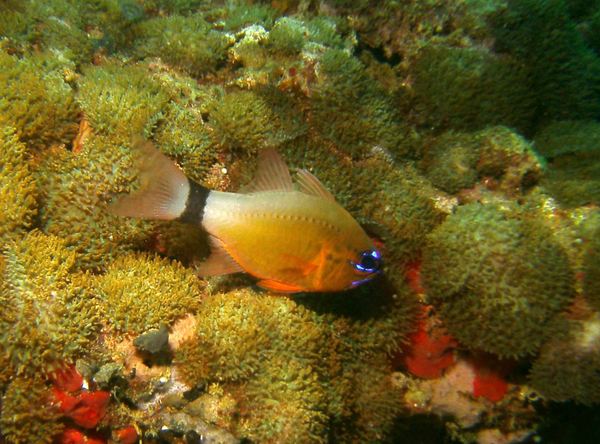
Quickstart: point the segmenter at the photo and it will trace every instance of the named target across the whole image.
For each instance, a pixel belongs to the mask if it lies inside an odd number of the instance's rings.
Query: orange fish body
[[[292,182],[289,171],[277,153],[270,150],[265,151],[260,159],[257,175],[248,193],[232,193],[211,191],[188,180],[172,162],[146,142],[142,149],[146,151],[146,166],[142,168],[142,182],[147,182],[138,192],[124,197],[111,206],[114,213],[126,216],[162,219],[176,219],[199,224],[209,235],[212,253],[199,267],[199,274],[203,276],[224,274],[244,271],[258,278],[258,285],[279,292],[328,292],[349,289],[371,279],[380,270],[381,258],[372,241],[352,216],[343,208],[312,174],[305,170],[298,170],[296,186]]]

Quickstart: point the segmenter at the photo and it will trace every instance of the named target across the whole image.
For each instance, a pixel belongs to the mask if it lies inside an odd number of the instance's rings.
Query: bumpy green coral
[[[169,96],[161,87],[158,81],[152,78],[143,66],[124,66],[116,62],[109,62],[101,66],[88,66],[83,70],[83,74],[78,83],[79,92],[77,98],[93,130],[100,134],[114,136],[119,141],[125,143],[131,141],[132,136],[142,135],[148,136],[154,126],[161,116],[161,110],[169,100]]]
[[[242,91],[236,90],[225,94],[221,100],[215,103],[209,114],[208,124],[212,130],[212,136],[215,143],[227,150],[232,152],[239,151],[246,153],[255,153],[262,148],[273,145],[276,139],[276,118],[266,101],[261,95],[253,91]]]
[[[404,289],[400,289],[395,299],[386,299],[391,295],[382,287],[376,285],[368,289],[362,289],[342,295],[330,295],[326,298],[316,298],[312,295],[294,300],[246,290],[239,290],[207,297],[198,311],[196,335],[181,346],[177,353],[178,371],[190,384],[217,381],[238,400],[240,418],[236,434],[261,442],[327,442],[327,435],[360,437],[365,442],[382,437],[389,429],[393,417],[400,405],[397,394],[386,377],[390,372],[387,353],[394,349],[410,325],[414,311],[414,303]]]
[[[36,200],[37,192],[35,181],[31,173],[26,154],[26,148],[16,137],[14,128],[6,126],[0,124],[0,206],[2,210],[0,214],[0,240],[3,244],[9,239],[19,235],[32,224],[37,208]]]
[[[566,256],[549,231],[534,215],[527,215],[514,204],[508,202],[501,204],[471,204],[460,207],[430,234],[423,256],[422,276],[428,296],[439,311],[449,331],[465,346],[505,356],[518,357],[534,353],[550,333],[549,324],[553,317],[564,308],[573,295],[573,275]]]
[[[307,39],[308,31],[303,22],[297,19],[288,17],[283,17],[277,20],[269,34],[268,42],[275,51],[280,51],[285,54],[296,54],[301,51]]]
[[[564,121],[548,125],[535,136],[535,149],[548,159],[547,171],[541,183],[544,188],[564,206],[573,207],[592,203],[596,204],[600,202],[600,124],[594,121]]]
[[[589,302],[596,310],[600,311],[600,214],[596,214],[594,227],[590,229],[590,233],[586,240],[587,244],[585,247],[584,266],[583,270],[584,276],[584,295]]]
[[[513,191],[520,191],[535,184],[541,175],[542,166],[540,161],[528,143],[523,138],[513,131],[505,127],[490,127],[480,131],[468,133],[447,132],[434,139],[432,145],[426,149],[425,158],[423,162],[427,176],[436,186],[450,193],[454,193],[463,188],[470,188],[480,177],[493,177],[502,183],[498,186],[508,192]]]
[[[566,320],[561,318],[557,322],[556,333],[542,348],[531,369],[529,377],[533,387],[549,400],[560,401],[572,400],[587,405],[600,403],[600,381],[597,376],[600,371],[600,316],[597,314],[586,320]]]
[[[407,128],[402,125],[399,117],[396,113],[390,96],[367,75],[364,67],[359,60],[343,50],[332,49],[325,52],[320,59],[318,69],[319,77],[311,93],[309,116],[309,123],[325,140],[334,144],[341,150],[358,159],[377,145],[404,154],[408,151],[407,140],[409,134]]]
[[[496,55],[486,49],[453,47],[443,44],[430,44],[420,49],[413,64],[414,88],[418,109],[423,112],[425,121],[432,125],[460,129],[478,129],[490,125],[500,124],[525,130],[530,127],[534,109],[527,72],[523,66],[507,56]]]
[[[227,47],[233,42],[233,37],[221,32],[211,29],[211,25],[205,21],[202,15],[197,14],[186,17],[172,16],[152,19],[142,22],[139,26],[137,32],[138,36],[134,44],[134,53],[140,57],[160,57],[163,61],[183,70],[196,77],[216,70],[219,64],[225,60]]]
[[[14,379],[10,384],[3,397],[0,416],[0,429],[4,438],[11,444],[27,444],[31,443],[50,444],[65,427],[64,423],[59,422],[60,414],[57,409],[51,402],[51,391],[39,377],[30,379],[18,377]]]
[[[163,324],[168,325],[178,318],[195,310],[199,303],[201,294],[198,285],[198,279],[192,271],[184,268],[181,264],[144,253],[119,256],[109,267],[105,274],[97,278],[94,287],[102,301],[106,318],[109,325],[119,332],[139,334]]]
[[[0,99],[0,122],[8,123],[16,129],[18,138],[27,145],[36,148],[43,148],[52,144],[69,143],[73,138],[77,130],[78,114],[79,110],[75,102],[72,89],[65,81],[60,71],[61,62],[50,54],[28,55],[21,58],[10,55],[0,48],[0,89],[3,93]]]
[[[81,152],[75,153],[60,149],[47,153],[36,172],[36,176],[43,204],[39,210],[42,231],[63,237],[68,247],[77,252],[76,263],[78,268],[93,269],[101,268],[114,257],[133,248],[146,245],[149,237],[151,224],[147,222],[113,216],[108,210],[108,204],[115,194],[129,192],[135,179],[137,172],[129,146],[117,143],[105,137],[94,136],[89,139]]]
[[[569,16],[566,0],[549,0],[545,1],[531,0],[508,1],[508,7],[499,12],[494,18],[495,47],[498,52],[508,52],[518,59],[527,69],[533,82],[531,86],[535,95],[536,118],[539,123],[546,123],[554,120],[594,118],[600,116],[600,59],[585,43],[574,22]]]
[[[21,240],[15,241],[6,246],[3,253],[5,263],[0,298],[0,342],[9,364],[15,374],[36,375],[49,372],[75,360],[87,350],[98,332],[99,324],[95,300],[87,287],[85,278],[72,274],[76,259],[76,254],[68,250],[61,239],[33,231]]]

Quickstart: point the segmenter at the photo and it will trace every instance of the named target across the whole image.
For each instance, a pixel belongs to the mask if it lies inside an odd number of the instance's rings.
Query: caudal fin
[[[109,209],[112,213],[121,216],[165,220],[171,220],[176,219],[184,214],[190,192],[190,183],[178,166],[171,160],[160,152],[150,141],[140,139],[134,141],[134,148],[141,159],[140,172],[141,187],[133,193],[118,198],[110,204]]]

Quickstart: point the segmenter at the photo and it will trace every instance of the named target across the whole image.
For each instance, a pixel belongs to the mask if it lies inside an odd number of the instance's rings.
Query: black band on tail
[[[176,219],[179,221],[192,224],[200,224],[203,218],[206,203],[210,190],[188,179],[190,189],[184,212]]]

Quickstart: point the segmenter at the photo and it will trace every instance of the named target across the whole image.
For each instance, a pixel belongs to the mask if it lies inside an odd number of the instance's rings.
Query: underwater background
[[[274,0],[270,1],[130,0],[0,0],[0,442],[15,443],[600,443],[600,0]],[[140,187],[131,137],[142,135],[177,162],[189,177],[215,190],[237,191],[251,180],[260,150],[275,147],[292,168],[308,168],[379,243],[386,263],[382,276],[354,290],[332,294],[278,295],[259,289],[248,275],[197,278],[194,267],[209,253],[205,236],[196,226],[119,218],[106,210],[113,197]]]

